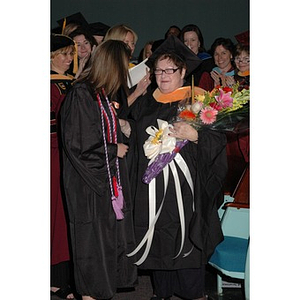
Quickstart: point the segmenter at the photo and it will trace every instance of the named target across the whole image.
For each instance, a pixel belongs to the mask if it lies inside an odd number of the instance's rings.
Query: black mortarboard
[[[71,45],[75,45],[74,41],[69,37],[64,35],[58,34],[51,34],[51,52],[55,51],[57,50]]]
[[[107,25],[100,22],[96,22],[88,25],[89,30],[92,35],[103,36],[105,36],[106,33],[110,27]]]
[[[76,13],[61,19],[57,21],[58,24],[62,27],[63,27],[71,23],[79,25],[79,26],[87,28],[88,27],[88,23],[82,14],[83,13],[78,12]],[[65,25],[64,23],[65,21]]]
[[[152,69],[157,58],[157,57],[163,54],[175,54],[178,58],[184,62],[185,62],[186,66],[187,66],[186,77],[195,69],[201,64],[202,60],[196,55],[195,55],[193,51],[188,48],[185,44],[180,41],[180,39],[172,35],[171,35],[158,47],[148,59],[149,60],[145,63]]]
[[[166,40],[162,39],[159,39],[161,40],[157,40],[153,42],[151,49],[152,53]]]
[[[63,29],[59,26],[57,27],[56,27],[52,29],[51,28],[51,33],[56,34],[61,34],[62,30]]]

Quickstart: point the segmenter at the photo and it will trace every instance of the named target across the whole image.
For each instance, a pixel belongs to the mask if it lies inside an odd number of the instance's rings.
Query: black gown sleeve
[[[197,162],[197,171],[195,189],[195,210],[190,225],[190,238],[197,248],[201,249],[202,253],[203,263],[206,263],[214,251],[215,247],[223,240],[223,236],[220,222],[218,214],[218,209],[223,202],[224,197],[223,190],[223,186],[227,171],[226,142],[226,135],[217,131],[205,130],[200,130],[198,135]]]
[[[106,163],[100,112],[99,106],[88,89],[80,86],[76,86],[67,95],[61,110],[61,118],[62,140],[64,150],[67,158],[89,187],[96,193],[101,196],[107,188],[107,167]],[[115,162],[117,155],[117,145],[108,143],[109,163],[111,167],[115,166]]]

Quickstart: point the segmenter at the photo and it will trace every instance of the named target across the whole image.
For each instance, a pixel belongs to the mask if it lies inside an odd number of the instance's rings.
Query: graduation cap
[[[55,51],[57,50],[71,45],[75,46],[75,44],[73,40],[69,37],[61,34],[51,34],[51,52]]]
[[[158,47],[148,59],[146,63],[152,70],[155,62],[158,57],[165,54],[173,54],[175,55],[182,61],[186,64],[186,77],[201,64],[202,60],[196,55],[195,55],[193,51],[188,48],[185,44],[181,42],[181,40],[173,35],[171,35]]]
[[[77,54],[77,50],[75,42],[69,37],[65,35],[60,34],[56,34],[52,33],[51,36],[51,42],[50,40],[51,48],[51,52],[55,51],[68,46],[75,46],[74,63],[73,68],[73,72],[76,73],[78,69]]]
[[[51,33],[56,34],[61,34],[62,32],[62,28],[59,26],[56,27],[51,29]]]
[[[235,36],[235,37],[238,42],[238,43],[246,45],[249,45],[249,38],[250,34],[248,29],[247,31],[240,33],[236,35]]]
[[[92,35],[101,36],[105,36],[106,33],[110,27],[107,25],[100,22],[96,22],[88,25],[88,28],[90,32]]]
[[[78,12],[76,13],[71,15],[63,18],[63,19],[58,20],[57,22],[62,28],[62,32],[66,25],[73,23],[71,24],[75,24],[85,28],[88,28],[88,23],[82,14],[83,13]]]
[[[153,52],[166,40],[162,39],[160,39],[155,41],[154,41],[151,48],[152,52]]]

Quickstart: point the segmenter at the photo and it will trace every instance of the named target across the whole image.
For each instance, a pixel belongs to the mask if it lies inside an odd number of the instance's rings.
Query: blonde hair
[[[65,47],[55,50],[57,51],[52,51],[50,57],[52,59],[56,56],[60,54],[67,53],[70,51],[74,53],[72,54],[75,54],[75,47],[74,45],[70,45]]]
[[[134,43],[136,43],[138,39],[138,37],[136,33],[129,27],[123,24],[119,24],[121,25],[116,25],[110,28],[107,32],[104,38],[104,41],[111,40],[117,40],[124,41],[125,38],[128,32],[132,33],[134,38]]]
[[[115,97],[120,87],[123,86],[126,92],[128,92],[127,84],[128,70],[128,66],[130,53],[125,43],[121,41],[113,40],[109,40],[104,42],[97,46],[92,56],[91,67],[88,74],[82,78],[80,78],[80,81],[87,79],[92,85],[97,92],[100,92],[103,87],[106,93],[106,94],[113,98]]]

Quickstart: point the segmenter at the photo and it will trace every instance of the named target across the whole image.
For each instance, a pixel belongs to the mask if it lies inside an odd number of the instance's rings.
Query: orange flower
[[[180,112],[179,117],[183,119],[185,119],[192,120],[196,118],[196,116],[192,111],[188,110],[183,110],[185,111]]]
[[[233,91],[232,88],[226,86],[222,88],[225,93],[232,92]]]

